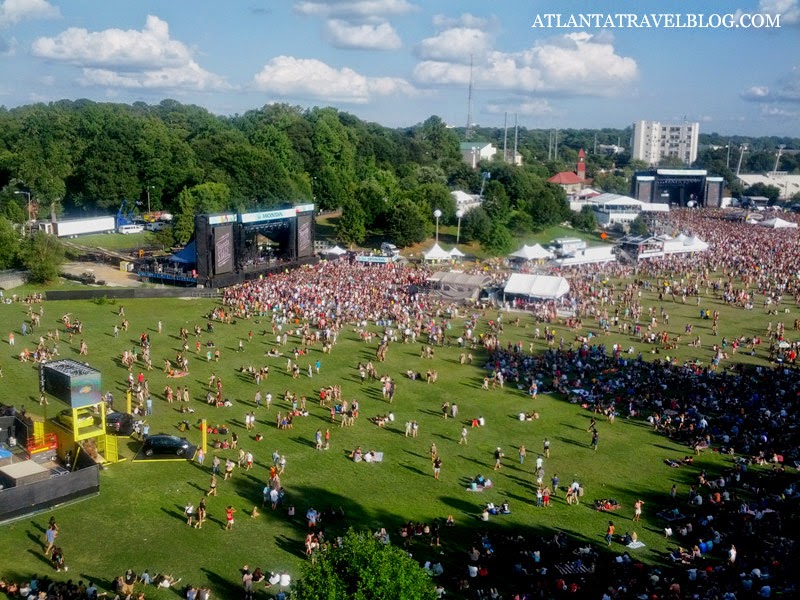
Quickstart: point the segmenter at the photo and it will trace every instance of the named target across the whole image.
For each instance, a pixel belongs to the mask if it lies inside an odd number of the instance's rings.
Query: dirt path
[[[136,287],[142,285],[135,273],[121,271],[117,268],[101,263],[79,262],[70,262],[62,266],[63,272],[75,275],[79,275],[89,272],[94,273],[97,281],[104,281],[106,286],[117,287]]]

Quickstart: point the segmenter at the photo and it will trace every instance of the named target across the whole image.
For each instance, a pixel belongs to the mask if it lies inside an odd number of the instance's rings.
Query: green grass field
[[[343,333],[331,355],[323,355],[317,347],[299,361],[303,371],[296,381],[286,373],[286,358],[267,358],[264,353],[275,344],[267,319],[216,326],[216,334],[200,336],[202,343],[211,338],[222,351],[219,364],[193,354],[195,338],[191,337],[190,376],[168,380],[159,367],[179,350],[178,328],[202,325],[213,304],[206,300],[132,300],[103,304],[89,302],[45,302],[42,332],[58,327],[62,313],[84,321],[89,363],[103,372],[103,388],[114,392],[117,407],[123,404],[127,370],[119,365],[122,352],[135,346],[143,330],[151,334],[155,370],[147,374],[155,405],[150,431],[174,433],[184,416],[162,399],[166,383],[190,387],[193,424],[202,416],[211,424],[226,423],[240,433],[240,446],[255,453],[256,467],[248,472],[237,468],[232,481],[219,481],[219,496],[208,499],[209,523],[201,530],[187,528],[181,510],[188,501],[197,504],[210,482],[210,453],[204,467],[189,462],[143,463],[127,460],[102,470],[100,496],[1,526],[0,576],[20,578],[52,570],[40,549],[44,528],[51,514],[57,517],[70,578],[88,578],[105,587],[127,568],[170,573],[188,583],[212,585],[218,597],[229,598],[238,592],[242,564],[300,574],[307,507],[344,509],[345,519],[324,523],[334,535],[348,526],[373,530],[385,526],[393,535],[401,523],[454,516],[458,526],[442,530],[447,576],[452,576],[479,531],[535,536],[565,529],[573,539],[601,543],[607,519],[616,520],[618,533],[634,529],[648,546],[635,552],[643,562],[659,562],[667,545],[656,512],[667,503],[673,482],[684,495],[703,467],[714,473],[729,464],[729,458],[706,451],[691,468],[668,469],[662,460],[683,457],[688,449],[652,432],[644,421],[619,419],[614,424],[599,421],[600,443],[597,453],[589,449],[588,412],[561,399],[544,395],[533,401],[518,389],[481,391],[485,355],[477,350],[474,366],[460,365],[458,348],[437,348],[434,360],[420,359],[420,345],[391,344],[386,362],[375,366],[398,381],[395,402],[391,406],[382,399],[379,382],[361,385],[356,365],[374,358],[375,346],[358,341],[352,327]],[[36,367],[15,359],[22,347],[35,347],[35,339],[19,334],[28,307],[20,303],[0,306],[3,400],[39,414]],[[577,476],[587,491],[581,506],[566,506],[561,491],[549,510],[533,507],[535,459],[545,436],[552,441],[552,456],[545,464],[547,482],[555,471],[564,485]],[[246,514],[260,501],[274,449],[286,455],[288,464],[282,483],[298,515],[293,519],[265,508],[256,520]],[[696,304],[665,303],[675,334],[691,321],[705,342],[700,350],[682,345],[673,355],[710,361],[710,321],[701,322]],[[358,399],[362,409],[355,427],[342,429],[315,400],[319,387],[340,383],[346,399]],[[762,334],[771,317],[758,310],[747,313],[704,299],[703,305],[721,310],[720,335]],[[256,432],[244,432],[243,415],[254,408],[255,383],[240,372],[242,366],[270,364],[269,380],[260,387],[275,397],[271,411],[259,410]],[[282,398],[286,389],[308,397],[309,418],[296,418],[292,430],[276,430],[274,416],[288,409]],[[235,400],[233,408],[213,408],[202,401],[212,371],[223,379],[225,396]],[[515,327],[513,313],[505,317],[504,343],[521,340],[526,350],[534,328],[526,317]],[[356,464],[345,455],[357,445],[386,453],[383,464]],[[511,503],[512,514],[481,523],[475,518],[484,502]],[[494,488],[481,493],[467,493],[467,480],[479,473],[494,480]],[[467,446],[456,444],[463,421],[483,415],[487,426],[469,430]],[[623,508],[610,516],[592,509],[593,499],[615,497]],[[434,442],[443,460],[441,481],[434,480],[428,451]],[[331,427],[331,450],[314,450],[314,431]],[[423,372],[438,369],[438,382],[411,381],[403,375],[409,369]],[[112,333],[122,303],[132,328],[117,339]],[[224,507],[230,503],[239,511],[233,532],[223,531]],[[440,405],[446,401],[459,404],[459,421],[441,418]],[[420,561],[438,554],[439,550],[417,542],[410,549]],[[632,506],[637,497],[646,500],[643,523],[634,527]],[[395,423],[381,429],[367,419],[393,410]],[[650,348],[613,334],[602,340],[608,345],[616,341],[646,352]],[[499,445],[505,453],[504,468],[492,473],[493,451]],[[70,346],[62,337],[61,356],[77,358],[78,336]],[[418,420],[419,438],[404,437],[404,422]],[[537,409],[541,420],[520,423],[517,413]],[[321,373],[309,379],[304,369],[320,358]],[[736,360],[766,364],[763,348],[759,357],[737,355]],[[524,466],[519,464],[516,452],[521,443],[529,450]],[[50,417],[66,406],[53,398],[47,408]],[[132,459],[138,443],[121,444],[123,454]],[[559,325],[556,330],[569,344],[576,334]],[[151,590],[147,598],[170,598],[175,592]],[[9,330],[17,332],[16,348],[5,342]],[[644,293],[645,308],[658,302],[652,293]],[[185,435],[195,443],[201,438],[197,427]],[[292,335],[283,352],[289,352],[300,342]],[[497,313],[492,311],[481,321],[480,332]],[[245,339],[243,354],[236,351],[239,339]],[[157,321],[163,321],[163,334],[156,333]],[[790,325],[795,314],[780,315]],[[265,436],[259,443],[252,438],[257,431]],[[545,350],[544,342],[536,342],[536,352]],[[236,451],[219,452],[235,458]]]
[[[139,233],[134,233],[125,235],[117,233],[97,234],[80,236],[72,240],[68,240],[84,246],[102,248],[110,250],[123,251],[131,251],[136,250],[154,245],[152,239],[153,233],[146,231]]]

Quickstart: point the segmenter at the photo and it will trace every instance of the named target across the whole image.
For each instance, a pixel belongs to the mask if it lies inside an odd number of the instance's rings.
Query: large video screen
[[[297,223],[297,256],[300,258],[311,256],[313,252],[312,227],[311,215],[298,216]]]
[[[234,265],[233,244],[233,230],[232,225],[224,225],[213,228],[214,242],[215,273],[220,274],[227,273],[233,270]]]
[[[96,404],[101,401],[101,375],[99,371],[70,359],[66,359],[43,364],[40,368],[41,389],[75,408]]]

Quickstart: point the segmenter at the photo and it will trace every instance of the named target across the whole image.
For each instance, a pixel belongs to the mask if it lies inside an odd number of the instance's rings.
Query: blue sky
[[[607,0],[270,0],[0,0],[0,103],[8,108],[34,102],[84,98],[100,101],[156,103],[166,98],[197,104],[217,114],[241,113],[274,101],[309,106],[333,106],[388,126],[412,125],[435,113],[454,126],[466,125],[471,55],[473,84],[472,122],[482,125],[502,125],[505,112],[518,115],[520,125],[535,128],[623,127],[638,119],[701,121],[701,133],[800,136],[800,0],[707,0],[702,2]],[[569,16],[592,13],[646,15],[679,12],[780,15],[780,28],[707,28],[557,27],[543,15],[559,12],[565,25]],[[545,27],[532,27],[539,16]]]

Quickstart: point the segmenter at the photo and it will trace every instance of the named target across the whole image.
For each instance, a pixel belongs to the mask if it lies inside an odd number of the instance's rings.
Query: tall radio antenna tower
[[[465,140],[469,141],[471,137],[472,113],[472,102],[473,80],[473,56],[471,53],[470,58],[470,73],[468,91],[468,106],[467,121],[465,135]]]

